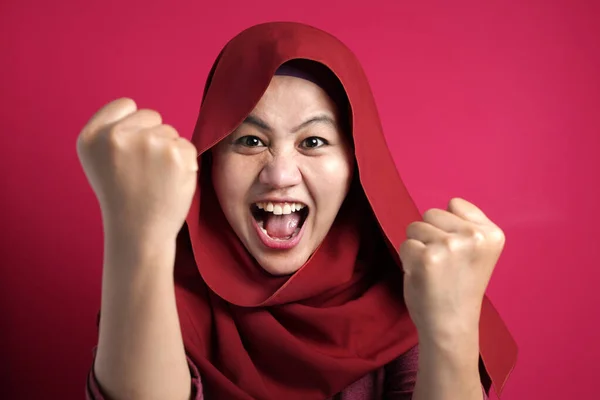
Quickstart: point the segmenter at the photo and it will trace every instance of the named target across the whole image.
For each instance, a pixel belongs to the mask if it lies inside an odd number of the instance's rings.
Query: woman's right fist
[[[145,236],[174,240],[182,226],[188,213],[196,186],[198,165],[195,146],[180,136],[173,127],[163,124],[161,116],[156,111],[139,109],[133,100],[124,98],[111,102],[98,111],[84,127],[77,140],[77,152],[87,178],[100,203],[105,231],[117,229],[123,235],[141,240]]]

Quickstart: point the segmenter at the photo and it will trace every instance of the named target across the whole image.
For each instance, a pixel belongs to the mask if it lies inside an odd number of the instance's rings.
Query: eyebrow
[[[291,130],[293,134],[300,130],[310,125],[317,123],[323,123],[328,124],[337,129],[337,124],[335,120],[329,116],[322,114],[313,117],[303,122],[299,125]],[[274,129],[267,123],[258,117],[254,115],[248,115],[242,123],[252,125],[264,131],[270,132]]]

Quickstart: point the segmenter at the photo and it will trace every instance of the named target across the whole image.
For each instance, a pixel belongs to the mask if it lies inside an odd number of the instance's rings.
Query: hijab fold
[[[329,398],[372,371],[386,365],[417,344],[417,333],[403,301],[402,267],[397,251],[405,236],[406,225],[422,218],[399,176],[387,146],[372,93],[364,72],[353,53],[333,36],[310,26],[288,22],[277,22],[257,25],[245,30],[230,41],[220,53],[209,74],[192,140],[202,158],[198,174],[199,182],[186,223],[178,238],[175,274],[177,303],[184,342],[188,355],[198,366],[208,399],[275,399],[304,400]],[[291,60],[305,60],[328,68],[343,87],[347,101],[358,176],[329,233],[309,261],[293,275],[282,277],[271,276],[258,266],[228,224],[218,204],[210,179],[210,148],[234,130],[255,107],[280,66]],[[499,395],[515,361],[517,346],[487,296],[483,303],[480,329],[483,382],[490,378]]]

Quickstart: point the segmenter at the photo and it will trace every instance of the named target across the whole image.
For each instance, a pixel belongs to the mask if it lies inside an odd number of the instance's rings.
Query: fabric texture
[[[330,400],[411,400],[416,381],[418,364],[418,346],[415,346],[406,353],[383,368],[372,372],[353,383],[341,392],[333,396]],[[191,400],[205,400],[202,384],[198,369],[188,357],[188,363],[192,379],[192,391]],[[95,377],[92,369],[88,376],[86,400],[109,400],[103,393]],[[488,396],[482,388],[482,399],[487,400]]]

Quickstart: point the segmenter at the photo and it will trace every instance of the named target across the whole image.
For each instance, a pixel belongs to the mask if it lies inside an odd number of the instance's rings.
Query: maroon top
[[[367,375],[349,386],[329,400],[410,400],[415,386],[418,367],[418,345],[386,366]],[[192,400],[205,400],[201,381],[197,367],[188,356],[188,363],[192,379]],[[87,400],[109,400],[102,392],[97,381],[92,367],[88,376],[86,395]],[[483,400],[488,400],[488,397],[483,389]]]

